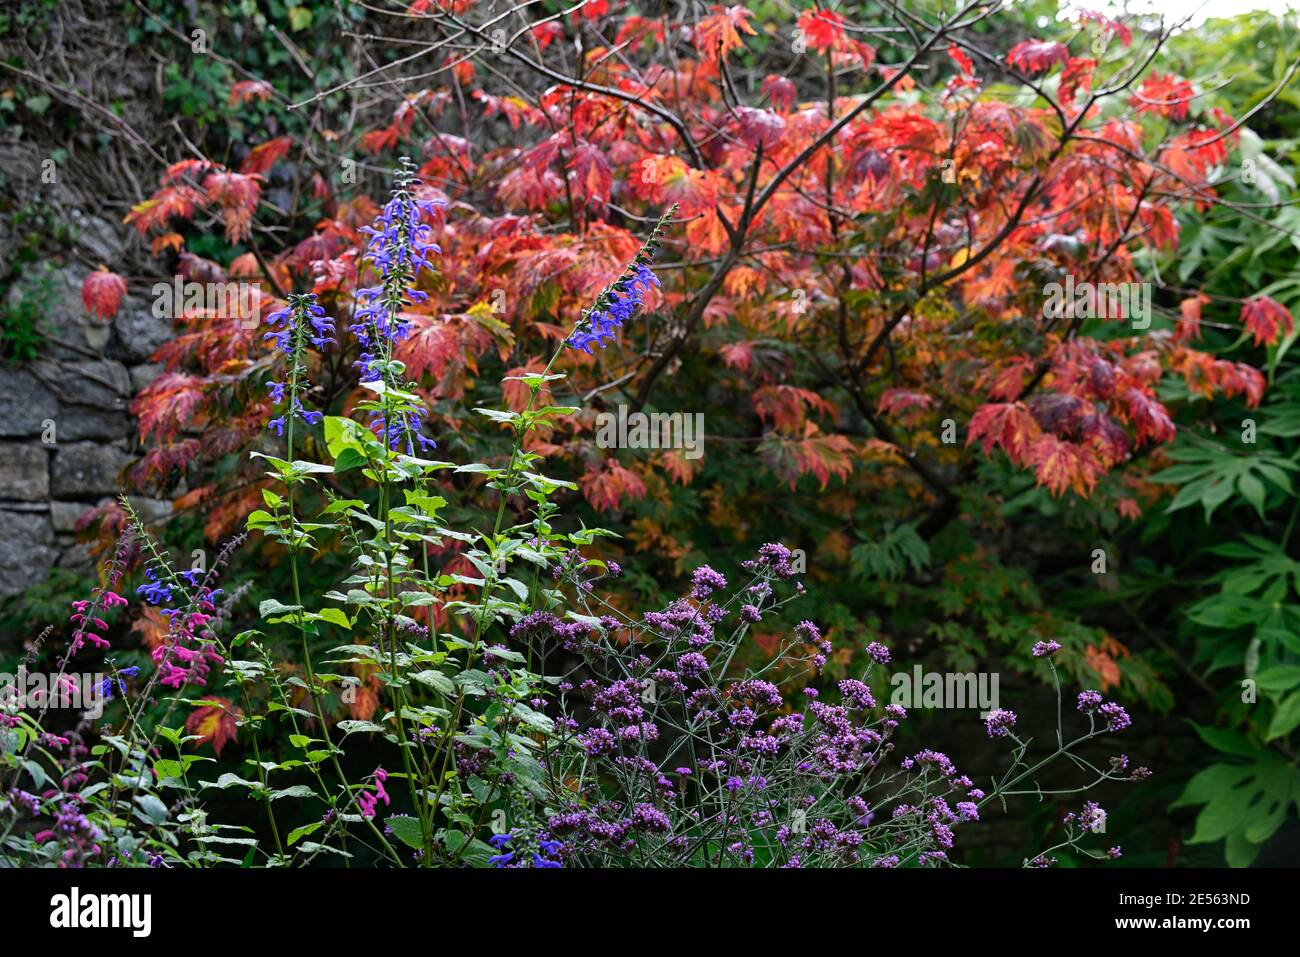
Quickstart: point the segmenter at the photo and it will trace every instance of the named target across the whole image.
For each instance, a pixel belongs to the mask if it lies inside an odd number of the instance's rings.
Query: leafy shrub
[[[229,599],[218,586],[238,537],[205,569],[175,570],[123,498],[128,523],[105,569],[105,585],[74,607],[72,640],[36,716],[12,706],[4,716],[5,852],[24,863],[163,867],[261,863],[286,866],[367,852],[393,865],[866,864],[885,866],[946,861],[956,827],[1008,795],[1042,792],[1035,776],[1063,754],[1098,776],[1068,794],[1123,775],[1127,758],[1101,771],[1071,753],[1077,745],[1130,724],[1125,710],[1089,690],[1078,699],[1090,730],[1067,743],[1059,727],[1055,752],[1030,767],[1013,712],[996,709],[985,719],[989,736],[1015,744],[1013,764],[987,795],[940,753],[924,749],[888,768],[904,709],[892,704],[881,714],[862,680],[841,680],[839,705],[812,699],[803,711],[787,708],[772,669],[825,665],[831,644],[806,620],[767,668],[733,681],[730,666],[750,627],[792,600],[778,594],[795,576],[786,547],[768,544],[751,563],[748,584],[722,601],[726,580],[707,565],[695,570],[690,598],[640,617],[623,615],[597,594],[597,582],[620,572],[616,566],[580,555],[600,531],[560,532],[552,495],[567,484],[532,471],[537,455],[523,450],[528,433],[572,409],[536,405],[560,349],[583,349],[631,318],[653,276],[652,263],[667,217],[570,332],[543,371],[519,377],[530,395],[521,412],[479,411],[511,428],[515,442],[505,469],[424,459],[423,406],[405,387],[403,364],[392,356],[433,247],[426,219],[435,209],[406,170],[371,233],[367,257],[379,276],[348,328],[362,343],[361,383],[375,397],[356,404],[370,425],[308,409],[307,353],[335,344],[335,325],[311,294],[297,295],[267,319],[285,371],[270,391],[283,412],[270,423],[285,440],[285,458],[253,452],[274,480],[246,524],[282,547],[291,571],[292,602],[262,601],[263,626],[224,638]],[[110,658],[99,693],[122,697],[123,727],[87,748],[81,729],[58,735],[42,723],[81,651],[110,652],[107,617],[128,602],[117,591],[132,560],[146,570],[136,594],[166,620],[147,676]],[[500,501],[490,533],[444,528],[429,477],[447,469],[483,476]],[[334,588],[304,596],[298,567],[329,536],[345,541],[353,566]],[[252,825],[210,819],[201,802],[208,790],[243,791],[264,807],[269,845]],[[185,744],[210,741],[217,754],[242,732],[253,747],[242,772],[199,779],[204,757],[184,751]],[[399,766],[349,775],[342,763],[353,735],[381,739],[398,752]],[[329,493],[313,521],[300,516],[319,478],[359,472],[366,482],[350,499]],[[430,568],[428,549],[445,537],[460,537],[480,578]],[[1067,839],[1033,864],[1103,828],[1106,813],[1090,801],[1067,821]],[[295,433],[320,426],[332,464],[295,458]],[[286,634],[300,641],[302,674],[284,675],[267,649]],[[264,732],[282,721],[293,757],[261,751]],[[321,816],[283,833],[284,800]],[[336,688],[359,715],[334,723],[325,697]],[[504,523],[512,496],[531,502],[529,522]],[[439,632],[434,603],[464,624],[463,634]],[[320,655],[319,644],[336,629],[352,638]],[[198,692],[219,678],[239,699]],[[573,666],[552,676],[548,659],[569,656]],[[396,813],[390,788],[409,797],[408,813]],[[505,626],[513,648],[488,637]],[[195,708],[181,727],[172,716],[185,706]],[[872,645],[871,660],[888,661],[886,648]],[[356,708],[359,678],[370,699]],[[162,717],[144,719],[156,699]],[[1059,644],[1034,650],[1049,658]]]
[[[578,698],[556,701],[549,679],[566,676],[505,658],[480,668],[509,619],[542,611],[540,576],[579,549],[587,561],[625,566],[607,602],[669,614],[683,578],[704,563],[739,581],[738,557],[783,540],[808,568],[803,615],[837,642],[817,683],[828,691],[872,668],[863,649],[877,643],[969,671],[978,665],[1051,681],[1029,647],[1051,640],[1067,686],[1096,687],[1168,712],[1177,703],[1227,757],[1183,801],[1212,811],[1198,842],[1226,838],[1234,864],[1285,823],[1295,649],[1283,637],[1292,612],[1252,538],[1216,554],[1218,532],[1192,513],[1253,523],[1249,535],[1290,543],[1287,500],[1294,457],[1285,359],[1294,331],[1295,281],[1286,276],[1294,96],[1284,62],[1270,79],[1251,55],[1247,91],[1209,77],[1226,54],[1188,46],[1147,18],[1078,14],[1067,24],[1037,4],[993,14],[928,10],[760,12],[730,6],[660,19],[598,3],[574,10],[544,3],[497,22],[474,6],[417,4],[404,16],[204,3],[265,16],[249,28],[226,17],[222,59],[176,60],[173,104],[193,118],[193,151],[164,171],[127,219],[177,274],[199,284],[259,284],[248,315],[185,307],[158,359],[167,368],[135,401],[145,455],[131,476],[135,489],[173,498],[182,518],[167,530],[168,546],[202,552],[247,526],[262,534],[231,555],[240,594],[266,610],[266,622],[236,646],[215,649],[221,681],[247,645],[248,701],[204,702],[195,727],[264,734],[284,787],[308,787],[339,816],[387,798],[406,807],[394,828],[426,861],[487,860],[483,821],[519,801],[516,851],[544,859],[545,807],[566,796],[484,782],[523,779],[545,792],[547,781],[522,765],[537,713],[573,746],[593,718]],[[430,240],[446,247],[438,272],[418,269],[378,361],[366,313],[391,308],[401,282],[360,257],[389,165],[419,155]],[[709,410],[709,456],[662,448],[614,449],[593,434],[597,416],[619,410]],[[461,789],[438,733],[417,744],[422,720],[490,715],[488,777]],[[572,327],[640,248],[640,226],[676,203],[681,226],[665,237],[656,272],[625,290],[646,307],[633,316],[615,295]],[[1051,288],[1074,282],[1145,285],[1153,293],[1145,315],[1047,312]],[[312,852],[394,857],[362,819],[293,822],[316,827]],[[366,336],[287,356],[260,337],[271,314],[278,333],[331,338],[302,317],[334,317]],[[736,646],[730,668],[752,678],[788,638],[774,623]],[[345,711],[392,754],[356,768],[330,722]],[[1223,671],[1261,656],[1265,708],[1242,708]],[[397,671],[413,628],[447,657],[416,662],[428,673],[409,686]],[[1246,451],[1221,445],[1244,415],[1267,417],[1268,443]],[[636,807],[618,768],[591,769],[604,800]],[[132,519],[120,506],[99,512],[105,551]],[[371,655],[326,639],[359,627],[385,650]],[[176,38],[163,13],[146,13],[141,36]],[[1233,167],[1248,159],[1262,178],[1256,191],[1231,182]],[[261,775],[236,775],[224,790],[267,795]],[[146,637],[170,634],[157,610],[136,621]],[[491,533],[483,519],[483,488],[500,494]],[[1239,30],[1218,43],[1229,52],[1257,49]],[[433,813],[409,793],[430,775]],[[673,638],[650,629],[631,630],[659,650]],[[339,55],[366,40],[363,71]],[[691,837],[691,823],[669,814],[672,839]],[[743,678],[714,673],[720,700]],[[696,860],[715,860],[729,849],[697,845]],[[1269,41],[1290,42],[1281,26],[1262,23]],[[288,29],[244,43],[264,23]]]

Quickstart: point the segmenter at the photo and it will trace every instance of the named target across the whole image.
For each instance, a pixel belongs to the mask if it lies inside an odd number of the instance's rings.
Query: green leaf
[[[270,800],[274,801],[285,797],[298,798],[310,798],[315,796],[315,791],[309,786],[304,784],[300,784],[272,791],[270,795]]]
[[[1284,665],[1275,666],[1259,672],[1255,679],[1257,686],[1262,690],[1272,692],[1284,692],[1300,687],[1300,665]]]
[[[240,787],[257,790],[262,786],[257,782],[244,779],[233,773],[226,773],[221,775],[216,782],[201,782],[201,789],[215,787],[223,790],[233,787]]]
[[[302,605],[286,605],[275,599],[266,599],[259,604],[259,615],[264,618],[274,614],[280,614],[297,612],[302,610]]]
[[[245,522],[245,526],[247,530],[255,530],[264,528],[277,522],[273,516],[264,510],[258,509],[248,515]]]
[[[346,720],[338,723],[337,727],[343,731],[345,736],[353,733],[362,732],[370,732],[383,733],[385,729],[381,726],[371,721],[353,720]]]
[[[403,843],[412,848],[420,849],[424,847],[423,833],[418,819],[407,815],[394,815],[385,819],[385,825],[391,828],[393,832]]]
[[[1269,741],[1282,737],[1291,732],[1300,722],[1300,690],[1291,694],[1279,705],[1267,732],[1264,738]]]
[[[308,620],[314,620],[325,621],[339,626],[346,629],[350,629],[353,623],[346,613],[337,608],[328,607],[322,609],[318,612],[310,613],[304,617]]]
[[[1251,744],[1247,738],[1239,732],[1199,725],[1194,722],[1189,722],[1204,741],[1216,750],[1228,754],[1246,757],[1253,757],[1259,753],[1259,748]]]
[[[486,867],[489,859],[497,853],[491,846],[477,839],[470,839],[462,832],[451,828],[443,832],[443,842],[451,854],[455,855],[464,849],[459,859],[472,867]]]
[[[341,450],[335,461],[334,470],[336,474],[345,472],[354,468],[368,466],[368,460],[362,452],[354,448],[349,447]]]
[[[412,679],[425,685],[431,687],[448,696],[455,694],[455,684],[449,676],[437,670],[430,669],[411,674]]]
[[[1244,829],[1229,834],[1225,842],[1225,860],[1230,867],[1237,868],[1249,867],[1259,853],[1260,845],[1253,843],[1246,838]]]
[[[301,838],[312,834],[324,825],[324,821],[316,821],[292,830],[287,837],[287,844],[291,846]]]
[[[161,824],[167,820],[168,814],[168,809],[165,803],[155,796],[150,794],[137,795],[134,799],[154,824]]]

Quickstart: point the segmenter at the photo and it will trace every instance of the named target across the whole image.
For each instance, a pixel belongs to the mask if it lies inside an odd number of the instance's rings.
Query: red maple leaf
[[[1218,386],[1226,397],[1230,398],[1237,395],[1244,395],[1248,406],[1253,408],[1258,406],[1265,390],[1266,380],[1263,373],[1251,366],[1226,360],[1216,360],[1213,367]]]
[[[852,472],[852,455],[854,447],[851,441],[843,435],[820,435],[814,422],[808,421],[805,425],[805,436],[801,440],[791,443],[795,466],[801,474],[811,474],[817,478],[822,488],[827,486],[832,475],[846,480]]]
[[[1190,82],[1173,74],[1152,73],[1144,81],[1142,85],[1130,100],[1130,104],[1134,106],[1138,112],[1150,112],[1176,120],[1185,119],[1188,114],[1190,102],[1194,95],[1194,90]]]
[[[947,50],[949,56],[957,65],[962,75],[968,77],[973,76],[973,63],[969,56],[955,44],[950,44]]]
[[[576,195],[584,199],[588,205],[603,209],[609,199],[613,181],[610,165],[603,151],[589,142],[583,140],[576,148],[572,157],[567,165],[575,174]]]
[[[644,481],[638,475],[611,458],[591,467],[578,481],[584,496],[599,511],[610,511],[618,508],[624,497],[639,499],[645,496],[647,490]]]
[[[1201,333],[1202,307],[1210,300],[1203,293],[1183,299],[1180,304],[1180,318],[1177,324],[1174,337],[1176,342],[1183,343],[1199,338]]]
[[[82,300],[85,307],[89,312],[106,320],[112,318],[118,311],[126,291],[126,282],[122,277],[101,266],[99,270],[89,273],[83,282],[82,291]]]
[[[844,25],[847,21],[843,16],[833,11],[812,9],[808,9],[802,12],[797,22],[798,29],[802,30],[810,48],[820,51],[843,48],[845,44],[845,36]]]
[[[1066,64],[1069,59],[1069,54],[1065,45],[1059,42],[1038,40],[1026,40],[1013,46],[1006,58],[1009,65],[1019,68],[1027,73],[1035,73],[1047,70],[1054,64]]]
[[[808,409],[816,410],[828,415],[834,414],[835,406],[816,392],[791,385],[769,385],[756,390],[752,396],[752,402],[759,419],[764,422],[771,421],[779,432],[799,432],[804,426]]]
[[[1176,430],[1164,406],[1156,399],[1137,388],[1129,388],[1124,396],[1128,418],[1135,426],[1140,439],[1159,442],[1172,441]]]
[[[208,696],[199,700],[205,705],[197,709],[190,715],[185,724],[186,731],[201,738],[195,743],[196,747],[210,742],[219,758],[226,743],[236,739],[237,720],[242,716],[240,711],[229,699],[213,696]]]
[[[558,23],[551,21],[546,23],[538,24],[532,27],[530,32],[538,44],[539,50],[545,50],[549,44],[563,35],[563,27]]]
[[[787,78],[770,74],[762,82],[760,88],[762,93],[767,96],[774,108],[788,112],[793,106],[797,96],[797,89],[794,83]]]
[[[926,410],[934,405],[934,398],[927,394],[900,389],[891,389],[886,390],[881,396],[878,405],[878,413],[882,415],[892,415],[910,409]]]
[[[242,80],[233,84],[230,91],[228,102],[230,106],[244,105],[255,99],[264,101],[269,99],[274,91],[270,83],[260,80]]]
[[[1037,482],[1045,487],[1057,497],[1072,488],[1081,495],[1089,494],[1095,486],[1099,470],[1093,460],[1086,454],[1086,450],[1051,434],[1044,434],[1034,442],[1029,452],[1029,457],[1035,468]]]
[[[390,124],[387,126],[366,132],[362,137],[361,144],[363,149],[372,154],[377,154],[386,149],[390,149],[396,146],[400,137],[400,132],[396,125]]]
[[[1026,356],[1017,356],[1011,358],[997,374],[988,392],[991,398],[1011,401],[1019,397],[1034,371],[1034,360]]]
[[[184,219],[191,219],[197,207],[204,203],[206,198],[203,191],[186,183],[175,186],[166,186],[157,191],[153,196],[134,206],[124,219],[124,223],[134,226],[142,236],[152,229],[161,228],[174,216]]]
[[[1290,335],[1294,326],[1294,321],[1289,311],[1282,305],[1268,296],[1257,296],[1243,303],[1240,316],[1241,321],[1246,330],[1252,334],[1255,345],[1274,345],[1278,340],[1280,331]]]
[[[248,237],[252,218],[261,193],[261,176],[229,172],[215,172],[208,175],[202,183],[209,200],[219,204],[225,216],[226,236],[230,243],[237,243]]]
[[[1097,60],[1089,58],[1070,57],[1061,75],[1058,85],[1058,92],[1063,104],[1070,106],[1074,104],[1079,88],[1091,89],[1093,74],[1097,66]]]
[[[994,447],[1002,448],[1015,463],[1024,465],[1029,459],[1030,446],[1041,434],[1041,429],[1024,402],[1007,403],[989,403],[980,407],[971,418],[966,445],[979,441],[985,454],[990,454]]]
[[[719,349],[719,353],[725,363],[730,367],[745,371],[749,370],[753,361],[755,347],[752,341],[745,340],[724,345]]]
[[[292,144],[292,139],[287,136],[280,136],[261,144],[251,150],[241,165],[240,170],[242,174],[266,174],[288,151]]]
[[[742,106],[736,109],[739,118],[738,129],[740,139],[753,150],[760,146],[769,151],[781,142],[786,128],[786,121],[776,112]]]

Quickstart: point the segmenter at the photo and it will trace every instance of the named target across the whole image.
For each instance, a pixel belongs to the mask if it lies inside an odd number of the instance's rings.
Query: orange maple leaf
[[[1090,644],[1085,647],[1085,664],[1098,675],[1100,690],[1105,691],[1118,685],[1121,679],[1121,673],[1116,658],[1131,656],[1129,650],[1120,642],[1109,636],[1104,636],[1097,647]]]
[[[611,458],[591,468],[578,480],[584,496],[598,511],[609,511],[618,508],[623,498],[640,499],[646,495],[646,487],[642,478]]]
[[[131,630],[140,634],[141,643],[151,652],[165,642],[170,629],[169,622],[158,609],[150,606],[143,606],[141,617],[135,621]]]
[[[190,715],[185,724],[186,731],[199,737],[195,747],[210,742],[219,757],[226,743],[236,739],[237,720],[243,716],[240,711],[229,699],[211,696],[199,700],[205,705],[197,709]]]
[[[736,5],[724,9],[719,6],[712,7],[713,13],[699,21],[695,30],[696,46],[703,56],[714,62],[726,57],[732,50],[743,49],[744,43],[740,34],[757,35],[757,31],[747,21],[754,14],[743,6]]]

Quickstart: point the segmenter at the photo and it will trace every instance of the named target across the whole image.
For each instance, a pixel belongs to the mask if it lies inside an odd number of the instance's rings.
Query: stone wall
[[[81,300],[81,284],[90,268],[76,263],[51,271],[31,269],[9,288],[10,302],[39,293],[46,338],[39,360],[22,365],[0,364],[0,596],[16,594],[46,579],[53,567],[86,568],[88,555],[74,540],[74,524],[87,509],[115,496],[123,487],[122,473],[138,452],[129,406],[133,395],[158,374],[159,367],[148,362],[154,350],[171,335],[170,321],[153,316],[152,303],[138,293],[151,287],[153,281],[132,281],[128,287],[135,290],[110,322],[89,316]],[[103,220],[81,218],[77,245],[93,259],[113,266],[122,256],[123,230]],[[170,503],[141,499],[137,504],[146,518],[158,519],[170,512]]]

